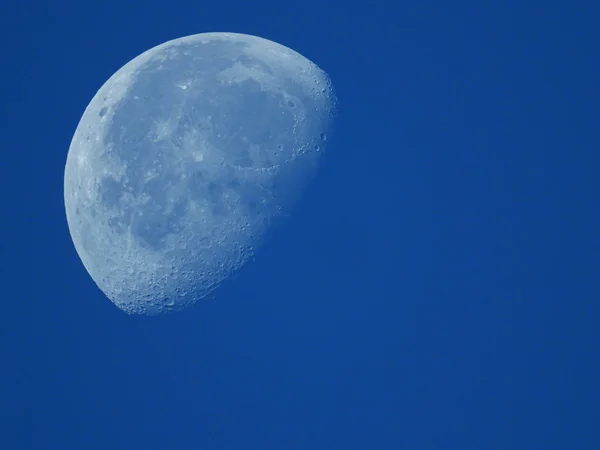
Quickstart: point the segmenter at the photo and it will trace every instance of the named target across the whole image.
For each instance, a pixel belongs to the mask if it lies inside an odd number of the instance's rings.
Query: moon
[[[335,118],[336,98],[329,76],[310,60],[283,45],[255,36],[233,33],[203,33],[172,40],[144,52],[119,69],[98,91],[83,113],[69,147],[64,176],[64,197],[67,223],[76,251],[93,281],[116,306],[128,314],[155,315],[183,308],[210,294],[253,255],[276,217],[288,212],[317,170]]]

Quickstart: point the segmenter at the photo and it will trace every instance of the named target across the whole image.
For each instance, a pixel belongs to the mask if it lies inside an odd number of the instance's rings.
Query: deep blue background
[[[302,1],[66,1],[7,0],[0,6],[2,207],[1,231],[0,448],[8,450],[205,449],[283,450],[488,449],[600,449],[600,216],[598,210],[600,152],[600,3],[593,1]],[[114,307],[90,280],[71,243],[63,208],[63,171],[70,140],[86,105],[107,77],[142,51],[169,39],[205,31],[237,31],[269,38],[301,52],[329,73],[338,91],[340,112],[329,158],[292,218],[274,231],[254,262],[209,300],[179,314],[157,318],[127,316]]]

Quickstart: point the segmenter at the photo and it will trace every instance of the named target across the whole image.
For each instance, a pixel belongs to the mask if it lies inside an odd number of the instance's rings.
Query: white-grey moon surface
[[[335,113],[336,99],[329,76],[313,62],[289,48],[263,38],[235,33],[204,33],[172,40],[142,53],[118,70],[99,90],[84,111],[69,147],[64,176],[64,200],[69,230],[77,252],[93,281],[116,306],[129,314],[157,314],[182,308],[208,295],[247,261],[264,237],[273,219],[290,208],[314,175],[327,144]]]

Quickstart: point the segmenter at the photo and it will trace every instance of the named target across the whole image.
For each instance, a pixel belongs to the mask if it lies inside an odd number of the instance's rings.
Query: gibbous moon
[[[180,309],[211,293],[224,279],[241,267],[261,242],[273,218],[288,210],[316,170],[332,124],[336,100],[329,77],[311,61],[285,46],[258,37],[231,33],[204,33],[173,40],[146,51],[118,70],[97,92],[83,114],[69,148],[64,177],[64,199],[69,230],[77,252],[93,281],[116,306],[129,314],[155,314]]]

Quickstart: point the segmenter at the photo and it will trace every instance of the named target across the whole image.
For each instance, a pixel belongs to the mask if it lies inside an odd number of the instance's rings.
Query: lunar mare
[[[317,169],[334,117],[336,99],[328,76],[314,63],[287,47],[259,37],[230,33],[205,33],[173,40],[146,51],[118,70],[97,92],[83,114],[69,148],[64,177],[65,208],[69,229],[77,252],[93,281],[117,307],[130,314],[156,314],[185,307],[213,291],[225,278],[241,267],[259,244],[272,220],[291,206]]]

